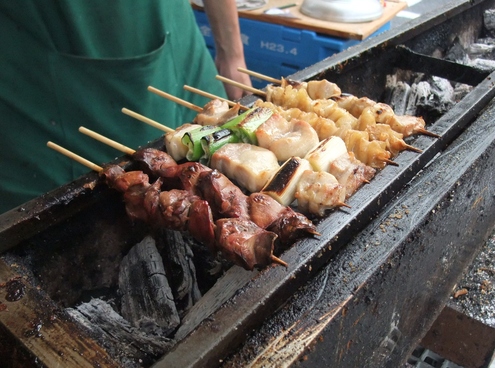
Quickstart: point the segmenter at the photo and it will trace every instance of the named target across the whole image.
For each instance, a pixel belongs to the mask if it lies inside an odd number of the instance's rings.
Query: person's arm
[[[251,87],[251,81],[248,75],[237,70],[238,67],[246,67],[243,44],[242,43],[239,22],[238,13],[235,0],[203,0],[204,9],[209,21],[213,34],[216,50],[216,54],[215,61],[219,74],[225,77],[247,85]],[[236,100],[247,94],[247,92],[231,85],[225,84],[226,91],[230,99]]]

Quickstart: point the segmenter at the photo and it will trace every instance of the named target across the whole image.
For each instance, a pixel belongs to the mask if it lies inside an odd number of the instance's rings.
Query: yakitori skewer
[[[252,93],[258,95],[262,97],[266,97],[266,93],[263,91],[244,84],[238,82],[228,78],[218,75],[215,78],[225,83],[227,83]]]
[[[282,80],[270,77],[260,73],[256,72],[240,67],[238,67],[237,70],[241,72],[260,79],[267,81],[271,83],[278,84],[282,84]]]
[[[95,164],[88,160],[66,149],[61,146],[50,141],[48,141],[47,144],[48,147],[64,155],[94,171],[99,172],[100,172],[104,169],[102,167],[96,164]]]
[[[218,99],[227,102],[230,106],[234,106],[238,103],[207,92],[187,85],[185,85],[182,87],[186,90],[211,99]],[[240,104],[240,108],[243,110],[249,110],[249,107],[244,106]]]
[[[136,151],[120,143],[110,139],[100,134],[81,126],[78,130],[82,133],[109,146],[124,153],[129,155],[133,155]]]
[[[184,106],[194,110],[198,112],[200,112],[204,109],[196,105],[184,100],[170,94],[149,85],[148,89],[149,91],[154,93],[164,98],[168,99],[177,103]]]
[[[122,108],[122,112],[127,115],[130,116],[155,128],[163,131],[167,133],[169,132],[173,132],[175,130],[171,128],[157,122],[142,115],[132,111],[126,108]]]
[[[91,169],[99,173],[103,172],[103,168],[80,156],[54,143],[49,141],[47,142],[47,146],[62,154]],[[115,142],[112,140],[102,136],[100,134],[84,129],[83,130],[85,133],[92,132],[88,134],[94,138],[95,138],[105,143]],[[286,262],[272,254],[271,253],[270,258],[272,262],[283,266],[288,268],[288,264]],[[116,145],[112,144],[112,147],[117,148],[121,148],[125,150],[123,151],[128,151],[129,149],[123,145],[118,144]]]

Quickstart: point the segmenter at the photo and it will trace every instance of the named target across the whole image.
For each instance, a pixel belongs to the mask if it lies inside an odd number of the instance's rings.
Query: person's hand
[[[215,61],[219,74],[222,76],[233,80],[244,85],[251,87],[252,83],[250,77],[245,73],[240,72],[236,69],[240,67],[246,68],[244,57],[234,58],[229,59],[225,57],[218,56]],[[224,86],[229,99],[233,100],[237,100],[250,93],[243,89],[224,82]]]

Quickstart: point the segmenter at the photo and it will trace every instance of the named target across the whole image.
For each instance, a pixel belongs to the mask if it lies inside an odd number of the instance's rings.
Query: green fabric
[[[159,137],[162,132],[123,114],[120,109],[126,107],[172,128],[192,120],[195,112],[147,91],[150,85],[201,106],[208,101],[203,97],[184,91],[184,84],[194,86],[216,95],[225,96],[223,86],[215,79],[216,69],[196,24],[188,0],[144,1],[118,0],[107,1],[97,0],[0,0],[0,178],[0,213],[10,209],[89,172],[87,168],[46,147],[47,141],[52,141],[98,164],[105,163],[123,154],[78,132],[79,126],[84,126],[132,148],[137,148]]]

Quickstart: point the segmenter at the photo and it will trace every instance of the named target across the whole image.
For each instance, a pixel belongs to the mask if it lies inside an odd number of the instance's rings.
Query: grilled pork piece
[[[264,148],[245,143],[229,143],[220,148],[212,155],[210,163],[211,168],[216,169],[239,184],[250,192],[259,192],[266,183],[280,167],[277,158],[273,152]]]

